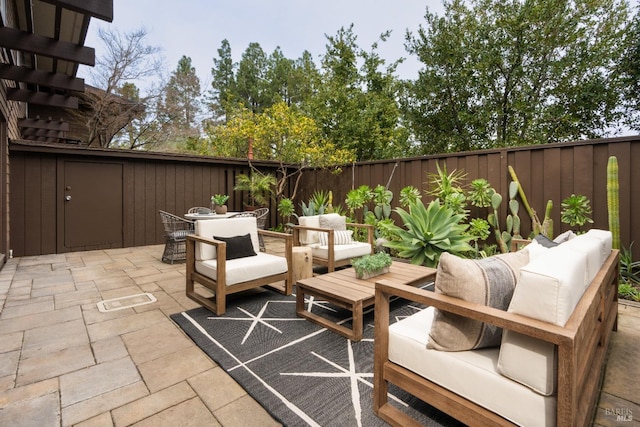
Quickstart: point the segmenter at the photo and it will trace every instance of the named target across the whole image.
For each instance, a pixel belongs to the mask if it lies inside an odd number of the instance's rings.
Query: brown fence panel
[[[573,193],[586,195],[593,206],[593,227],[607,229],[606,168],[609,156],[616,155],[619,164],[621,240],[625,247],[640,239],[640,171],[632,166],[640,161],[640,135],[618,138],[420,157],[344,165],[338,173],[326,170],[307,170],[303,175],[295,202],[299,214],[301,201],[306,201],[317,190],[332,191],[334,206],[343,205],[347,192],[360,185],[387,186],[394,194],[393,206],[397,207],[400,190],[410,184],[424,192],[427,188],[428,173],[437,173],[436,164],[447,167],[449,173],[456,169],[465,171],[468,182],[476,178],[486,178],[505,200],[501,207],[501,223],[507,213],[508,187],[511,180],[508,165],[515,169],[532,207],[542,219],[547,201],[553,201],[552,217],[556,235],[570,227],[560,222],[561,200]],[[137,246],[162,243],[163,229],[158,210],[182,214],[191,206],[209,206],[211,194],[222,193],[230,195],[229,209],[235,211],[243,210],[243,194],[233,191],[235,177],[250,170],[246,159],[220,159],[170,154],[60,147],[13,141],[10,147],[11,184],[10,189],[10,222],[11,246],[16,256],[55,253],[61,200],[56,191],[61,173],[57,170],[67,159],[118,162],[123,163],[123,246]],[[527,236],[531,229],[531,220],[521,205],[522,233]],[[269,226],[275,226],[279,221],[276,204],[272,202]],[[276,164],[265,162],[256,165],[275,174]],[[486,217],[486,210],[472,209],[471,215]],[[636,260],[640,253],[636,248]]]
[[[394,193],[393,206],[397,206],[400,189],[412,185],[423,192],[427,190],[428,174],[437,172],[436,162],[442,167],[446,165],[447,171],[462,170],[466,173],[467,183],[476,178],[486,178],[503,197],[501,208],[501,219],[502,225],[507,214],[508,189],[511,178],[507,167],[512,166],[523,187],[531,207],[543,221],[547,200],[553,201],[552,216],[555,234],[568,230],[569,226],[561,222],[561,201],[572,194],[582,194],[589,198],[593,209],[594,228],[608,229],[608,215],[606,191],[606,169],[609,156],[616,156],[619,164],[621,241],[626,248],[634,241],[640,241],[640,170],[632,166],[640,161],[640,136],[625,137],[567,143],[461,153],[362,163],[343,167],[340,174],[333,175],[326,171],[306,172],[301,183],[300,198],[295,202],[306,201],[315,190],[333,190],[334,205],[343,205],[348,191],[361,185],[368,185],[372,188],[380,184],[386,186],[392,173],[389,189]],[[522,221],[522,233],[527,236],[531,231],[531,220],[521,203],[519,214]],[[473,208],[470,214],[485,217],[487,212]],[[635,259],[640,258],[640,249],[636,249]]]

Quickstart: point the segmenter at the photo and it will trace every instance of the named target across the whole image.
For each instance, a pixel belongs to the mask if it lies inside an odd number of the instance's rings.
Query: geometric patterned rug
[[[286,426],[387,426],[385,422],[374,415],[372,408],[373,366],[373,307],[365,313],[363,340],[355,342],[295,315],[295,296],[286,296],[267,290],[256,290],[228,299],[226,313],[218,317],[204,307],[172,315],[172,319],[190,336],[192,340],[229,374],[276,419]],[[399,389],[390,386],[390,400],[429,426],[462,426],[457,421]],[[350,312],[312,298],[305,303],[314,311],[343,323],[350,323]],[[392,303],[392,322],[424,308],[410,305],[401,299]]]

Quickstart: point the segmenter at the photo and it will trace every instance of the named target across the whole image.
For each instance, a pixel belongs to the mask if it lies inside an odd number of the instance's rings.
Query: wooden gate
[[[58,210],[63,215],[58,215],[58,252],[123,247],[123,163],[117,163],[60,160],[63,164],[57,169],[63,176],[58,179]]]

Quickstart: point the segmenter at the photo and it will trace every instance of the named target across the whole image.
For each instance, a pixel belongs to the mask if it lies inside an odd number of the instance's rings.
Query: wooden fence
[[[10,242],[14,256],[33,255],[110,247],[124,247],[163,243],[163,229],[158,213],[160,209],[180,214],[190,207],[207,204],[211,194],[230,193],[230,210],[242,210],[242,195],[232,191],[235,175],[249,172],[247,161],[164,154],[45,146],[35,143],[13,142],[10,146]],[[593,227],[608,229],[608,218],[606,194],[606,167],[609,156],[616,156],[619,164],[621,241],[626,248],[634,241],[640,241],[640,169],[632,166],[640,161],[640,136],[569,143],[481,151],[362,163],[344,166],[339,174],[323,170],[306,171],[301,182],[301,191],[295,202],[297,207],[317,190],[332,190],[334,205],[342,204],[349,189],[363,185],[388,185],[394,196],[395,208],[401,188],[411,185],[425,191],[428,173],[436,173],[436,162],[451,172],[455,169],[465,171],[469,183],[474,178],[486,178],[506,200],[510,179],[508,165],[515,169],[531,205],[542,217],[548,199],[553,201],[552,217],[556,234],[570,227],[560,221],[560,201],[573,193],[588,196],[593,208]],[[104,244],[82,243],[82,226],[88,234],[97,225],[92,214],[76,215],[74,222],[68,219],[69,204],[64,202],[69,167],[77,167],[77,162],[92,162],[95,167],[86,170],[98,172],[101,163],[122,165],[109,170],[122,171],[122,193],[121,238]],[[525,211],[520,209],[523,236],[530,232],[530,221]],[[280,220],[272,202],[269,226],[275,226]],[[276,164],[265,162],[258,164],[263,170],[275,172]],[[475,208],[470,215],[486,217],[486,213]],[[507,203],[503,202],[501,220],[507,215]],[[636,249],[635,259],[639,257],[640,249]],[[88,173],[86,180],[96,179]]]
[[[634,241],[640,241],[640,171],[637,166],[640,161],[640,136],[627,137],[525,147],[499,149],[354,164],[343,168],[338,175],[325,170],[306,173],[301,184],[301,200],[305,201],[317,190],[331,190],[333,194],[333,205],[343,204],[348,191],[361,185],[375,186],[388,184],[394,195],[393,207],[397,206],[400,189],[410,185],[420,189],[423,195],[428,188],[428,175],[437,172],[437,163],[441,168],[445,165],[449,173],[455,170],[465,171],[468,184],[475,178],[485,178],[503,196],[503,200],[508,200],[508,188],[511,181],[507,166],[512,166],[522,185],[532,209],[536,210],[541,220],[548,200],[553,202],[552,217],[556,234],[571,228],[560,221],[561,201],[572,194],[581,194],[590,199],[594,222],[589,228],[608,229],[608,217],[606,187],[606,169],[609,156],[616,156],[619,165],[621,242],[626,248]],[[519,213],[522,223],[522,235],[527,236],[531,230],[531,220],[522,206]],[[469,215],[486,218],[487,211],[474,208]],[[507,203],[502,202],[501,223],[507,215]],[[640,256],[639,246],[634,257]],[[423,201],[428,201],[429,197],[423,196]]]

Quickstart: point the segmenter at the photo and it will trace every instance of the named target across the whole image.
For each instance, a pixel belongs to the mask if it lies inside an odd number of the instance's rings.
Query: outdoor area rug
[[[295,312],[295,296],[286,296],[270,291],[258,291],[249,293],[228,301],[226,314],[217,317],[207,309],[199,308],[172,315],[172,319],[220,366],[227,372],[278,421],[287,426],[383,426],[388,425],[373,414],[372,406],[373,380],[373,307],[365,312],[364,335],[360,342],[355,342],[297,316]],[[425,424],[431,426],[458,426],[462,425],[448,416],[397,388],[390,386],[391,400]],[[306,302],[313,305],[313,312],[323,311],[325,315],[350,324],[350,313],[325,302],[312,299]],[[391,304],[393,322],[422,308],[398,299]]]

